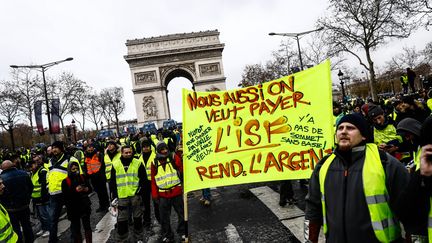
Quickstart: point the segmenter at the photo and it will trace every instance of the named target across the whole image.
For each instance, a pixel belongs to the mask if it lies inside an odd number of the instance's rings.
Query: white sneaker
[[[35,234],[37,235],[35,236],[39,236],[38,237],[42,235],[44,232],[45,231],[41,230]]]
[[[42,237],[47,237],[51,234],[50,233],[49,231],[45,231],[42,235]]]

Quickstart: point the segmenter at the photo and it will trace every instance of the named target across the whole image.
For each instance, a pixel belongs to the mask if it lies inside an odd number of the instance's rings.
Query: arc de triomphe
[[[192,83],[193,89],[197,91],[226,90],[222,61],[222,52],[224,48],[224,44],[219,42],[219,33],[217,30],[167,35],[140,39],[127,40],[126,45],[129,52],[124,57],[130,66],[136,110],[138,126],[142,126],[144,122],[153,122],[157,123],[158,127],[162,127],[162,122],[170,117],[167,90],[168,83],[173,79],[177,77],[183,77],[188,79]],[[173,104],[176,109],[180,108],[182,104]]]

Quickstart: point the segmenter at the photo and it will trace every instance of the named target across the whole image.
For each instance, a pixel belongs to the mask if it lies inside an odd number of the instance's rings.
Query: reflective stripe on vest
[[[147,165],[145,162],[142,153],[138,159],[139,160],[141,161],[144,166],[146,170],[147,178],[150,182],[151,180],[151,166],[156,156],[156,153],[152,150],[150,155],[147,161]]]
[[[97,153],[95,153],[91,158],[87,157],[85,158],[85,162],[87,169],[87,174],[92,175],[90,174],[94,174],[98,172],[100,172],[99,171],[101,167],[101,163],[99,160],[99,154]]]
[[[414,152],[413,157],[414,163],[416,167],[416,170],[419,170],[420,168],[420,162],[421,148],[419,145],[417,151]]]
[[[371,220],[371,224],[377,239],[381,242],[391,242],[401,237],[399,222],[394,217],[388,203],[388,194],[385,181],[386,175],[382,165],[377,146],[374,144],[366,144],[366,154],[362,172],[363,184],[363,188]],[[333,153],[324,163],[319,173],[320,189],[322,197],[322,206],[324,227],[324,233],[328,232],[326,217],[325,181],[327,173],[331,163],[334,161],[335,156]]]
[[[46,169],[44,167],[40,167],[34,174],[32,174],[31,178],[33,186],[34,186],[33,191],[31,197],[34,198],[40,198],[41,196],[41,185],[39,181],[39,174],[41,171]]]
[[[109,155],[107,154],[104,155],[105,171],[106,178],[108,181],[111,177],[112,163],[112,161],[120,158],[121,155],[118,151],[117,154],[114,155],[113,160],[111,160]]]
[[[141,163],[138,159],[133,159],[129,166],[127,171],[124,170],[124,166],[121,162],[120,157],[119,157],[111,162],[116,172],[116,180],[118,196],[120,198],[126,198],[132,196],[134,196],[138,188],[139,181],[138,172]]]
[[[155,181],[160,191],[164,191],[169,190],[174,187],[181,184],[181,181],[177,173],[177,169],[176,171],[172,166],[170,162],[165,163],[165,169],[163,169],[163,166],[159,164],[157,168],[157,173],[155,176]]]
[[[10,219],[8,214],[5,208],[0,204],[0,242],[11,243],[15,243],[19,240],[17,235],[13,230],[13,228],[10,222]]]

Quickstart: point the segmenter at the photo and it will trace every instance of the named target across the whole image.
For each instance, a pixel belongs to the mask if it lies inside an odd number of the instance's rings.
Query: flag
[[[39,135],[44,135],[44,131],[42,117],[42,101],[36,101],[34,104],[35,119],[37,128]]]
[[[58,134],[60,133],[59,114],[60,105],[60,101],[57,97],[57,99],[52,99],[51,102],[51,134]]]

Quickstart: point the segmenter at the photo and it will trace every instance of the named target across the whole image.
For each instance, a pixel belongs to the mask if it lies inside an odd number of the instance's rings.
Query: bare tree
[[[79,125],[82,131],[86,130],[85,129],[85,126],[86,116],[90,108],[90,100],[91,96],[89,92],[89,88],[85,85],[84,84],[84,89],[80,95],[78,99],[76,99],[74,103],[73,101],[73,106],[75,106],[71,109],[75,111],[72,115],[74,119]]]
[[[402,53],[400,53],[392,57],[391,60],[386,63],[387,69],[390,69],[397,70],[401,71],[407,68],[407,67],[414,68],[421,64],[422,59],[421,55],[422,54],[417,51],[416,51],[415,47],[404,47]]]
[[[29,123],[30,127],[33,128],[34,104],[36,100],[40,98],[41,91],[36,84],[37,82],[37,76],[33,76],[31,70],[24,68],[19,69],[12,69],[11,73],[13,81],[4,81],[3,84],[7,89],[11,91],[19,94],[20,98],[20,104],[19,108],[22,112],[26,118]],[[29,135],[32,136],[32,134]]]
[[[21,115],[21,110],[19,109],[21,101],[22,101],[21,94],[16,91],[12,90],[7,87],[2,87],[2,90],[0,90],[0,125],[6,130],[10,129],[7,126],[9,122],[12,122],[12,124],[16,124],[19,119]]]
[[[413,14],[402,10],[399,1],[389,0],[330,0],[329,15],[318,20],[318,25],[325,28],[325,38],[330,47],[335,53],[342,52],[348,53],[354,56],[365,69],[369,72],[371,93],[373,99],[377,101],[377,95],[374,87],[376,80],[375,67],[371,52],[384,44],[391,38],[407,38],[417,27]],[[357,52],[362,51],[363,55]]]
[[[71,115],[77,112],[78,108],[78,103],[81,98],[81,96],[88,88],[85,82],[77,78],[71,73],[63,72],[60,76],[56,81],[50,81],[51,98],[60,98],[60,106],[59,115],[62,126],[64,129],[64,120],[67,115]]]
[[[101,103],[100,104],[103,109],[103,116],[106,120],[108,123],[108,128],[112,122],[113,123],[117,124],[118,120],[118,116],[123,112],[125,108],[125,104],[123,100],[124,93],[123,88],[119,87],[112,87],[110,88],[106,88],[101,91],[100,95],[101,99]]]
[[[427,28],[432,25],[432,1],[430,0],[400,0],[401,8],[404,11],[410,14],[414,14],[416,17],[416,21],[418,24],[423,26]]]
[[[103,108],[103,102],[101,96],[100,96],[96,93],[89,95],[89,101],[88,106],[86,119],[92,123],[96,126],[96,130],[99,130],[98,124],[102,121],[104,109]]]
[[[326,60],[327,59],[331,59],[331,70],[340,69],[346,59],[339,53],[333,49],[332,50],[328,44],[324,40],[323,33],[319,32],[314,32],[313,35],[312,41],[307,42],[305,51],[302,50],[303,58],[307,64],[312,65],[316,65]]]

